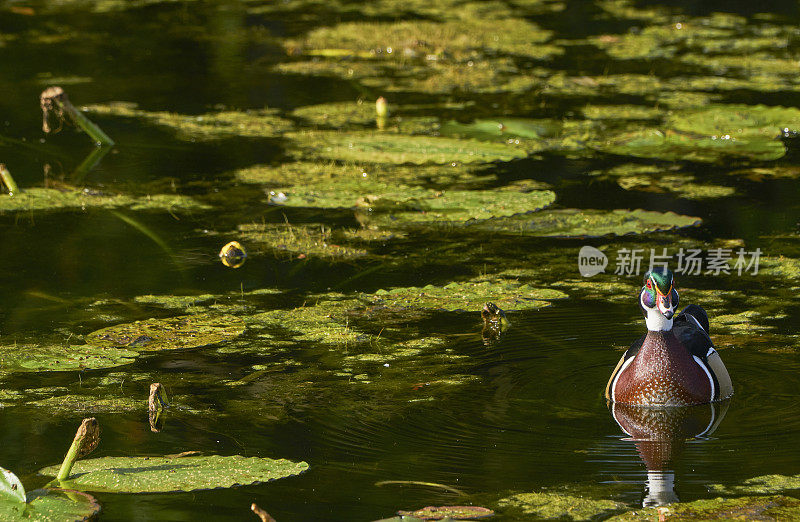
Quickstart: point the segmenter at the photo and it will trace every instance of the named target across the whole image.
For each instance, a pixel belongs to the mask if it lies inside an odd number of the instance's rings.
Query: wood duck
[[[607,400],[617,403],[648,406],[687,406],[724,400],[733,394],[731,379],[709,336],[709,324],[707,314],[699,305],[689,305],[675,317],[679,296],[674,287],[674,277],[670,269],[657,269],[646,272],[644,279],[644,285],[639,294],[639,303],[644,315],[648,331],[646,335],[639,339],[625,352],[614,370],[606,387],[605,395]]]

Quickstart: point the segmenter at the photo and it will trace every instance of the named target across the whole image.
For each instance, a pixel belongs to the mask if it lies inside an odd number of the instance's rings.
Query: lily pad
[[[20,503],[26,503],[26,496],[24,487],[18,477],[12,472],[4,468],[0,468],[0,502],[16,501]]]
[[[241,318],[229,315],[197,314],[161,319],[152,319],[137,321],[104,328],[86,335],[87,342],[101,347],[116,348],[126,348],[137,352],[196,348],[210,345],[236,338],[244,332],[244,322]]]
[[[701,222],[700,218],[680,215],[670,212],[663,213],[638,209],[634,210],[595,210],[560,209],[556,210],[547,210],[530,214],[480,222],[469,225],[482,230],[513,233],[521,235],[567,237],[596,237],[610,235],[640,234],[656,231],[663,231],[692,226],[698,226]]]
[[[312,154],[318,157],[344,161],[351,161],[400,164],[407,163],[413,164],[483,163],[494,161],[509,161],[513,159],[525,157],[527,154],[521,147],[505,143],[493,143],[475,140],[463,140],[441,137],[420,136],[364,131],[341,132],[337,131],[304,131],[287,133],[285,136],[293,140],[302,155]]]
[[[314,257],[343,260],[359,258],[368,255],[368,250],[341,242],[348,242],[348,234],[351,239],[359,237],[360,230],[343,231],[339,229],[332,229],[321,224],[312,224],[294,225],[285,223],[275,224],[245,224],[237,226],[242,239],[262,247],[267,247],[276,252],[285,252],[291,256]]]
[[[91,344],[80,345],[44,344],[16,344],[0,347],[0,373],[17,372],[63,371],[109,368],[133,363],[138,353],[117,347],[96,346]]]
[[[92,496],[82,492],[65,489],[48,488],[35,490],[27,493],[27,503],[0,501],[0,519],[10,522],[21,521],[53,522],[82,521],[91,519],[101,510],[101,506]]]
[[[577,497],[565,494],[542,492],[530,492],[517,494],[500,500],[498,504],[504,508],[515,511],[541,519],[552,519],[576,521],[585,521],[592,520],[618,512],[625,507],[623,503],[605,499],[594,499],[586,497]]]
[[[517,118],[501,118],[492,119],[477,119],[471,123],[461,123],[454,121],[444,123],[440,129],[440,133],[444,136],[472,138],[482,140],[513,139],[517,138],[530,139],[538,139],[557,135],[561,129],[561,124],[554,120],[537,120]]]
[[[490,509],[477,506],[428,506],[423,508],[412,511],[398,511],[399,515],[413,517],[424,520],[441,520],[445,519],[452,520],[472,520],[486,518],[493,516],[495,512]]]
[[[435,286],[394,288],[389,290],[379,290],[372,294],[364,294],[363,298],[374,304],[396,308],[416,308],[453,311],[463,310],[479,312],[488,300],[504,310],[518,310],[537,309],[549,305],[549,300],[567,298],[566,294],[558,290],[522,285],[509,281],[486,282],[456,282],[440,287]]]
[[[308,469],[307,462],[294,462],[283,459],[276,460],[267,458],[211,455],[176,457],[159,456],[149,457],[107,457],[77,461],[66,484],[77,489],[89,491],[124,493],[160,493],[222,488],[262,483],[299,474]],[[56,476],[60,466],[51,466],[38,471],[41,475]]]
[[[136,197],[120,194],[113,195],[107,194],[99,194],[88,190],[72,189],[61,190],[37,187],[25,188],[19,193],[13,196],[1,195],[0,200],[0,212],[11,212],[37,210],[79,209],[92,208],[108,208],[129,207],[135,210],[154,209],[183,210],[197,210],[210,208],[187,196],[159,194],[145,197]]]
[[[136,104],[121,102],[114,103],[91,105],[85,108],[91,113],[105,115],[140,119],[156,125],[174,129],[179,138],[187,140],[213,140],[232,136],[249,137],[273,137],[293,128],[292,122],[278,116],[276,110],[267,109],[240,111],[222,111],[197,115],[189,115],[166,112],[136,109]]]
[[[752,496],[727,499],[720,498],[699,500],[691,502],[670,504],[665,515],[665,519],[700,520],[715,520],[736,518],[746,520],[793,520],[800,516],[800,500],[794,498],[782,496]],[[616,522],[649,520],[656,521],[661,518],[659,514],[661,508],[650,508],[648,509],[639,509],[607,519]]]

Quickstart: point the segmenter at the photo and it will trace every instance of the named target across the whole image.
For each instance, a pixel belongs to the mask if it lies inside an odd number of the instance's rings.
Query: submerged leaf
[[[21,503],[26,503],[26,495],[24,487],[18,477],[12,472],[4,468],[0,467],[0,496],[4,497],[1,501],[11,499],[15,499]]]
[[[153,351],[195,348],[209,345],[236,338],[244,332],[244,322],[238,317],[228,315],[199,314],[160,319],[148,319],[104,328],[88,334],[86,338],[89,343],[102,347],[117,348],[121,347],[136,351]]]
[[[211,455],[211,456],[162,457],[105,457],[75,462],[70,478],[66,483],[77,489],[89,491],[125,493],[159,493],[221,488],[260,483],[299,474],[309,468],[306,462],[294,462],[283,459],[276,460],[267,458]],[[42,475],[53,476],[58,472],[58,466],[51,466],[38,471]]]

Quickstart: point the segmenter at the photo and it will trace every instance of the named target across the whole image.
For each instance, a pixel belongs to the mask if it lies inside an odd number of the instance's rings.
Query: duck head
[[[648,330],[655,331],[666,331],[671,330],[673,323],[672,319],[678,306],[679,298],[678,294],[674,287],[674,275],[668,268],[657,268],[647,272],[644,277],[644,285],[639,294],[639,303],[645,317]]]

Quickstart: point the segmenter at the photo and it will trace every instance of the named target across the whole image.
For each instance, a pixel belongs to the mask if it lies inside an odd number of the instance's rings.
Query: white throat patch
[[[673,319],[667,319],[657,308],[647,308],[642,302],[641,304],[645,311],[646,309],[647,315],[645,319],[648,330],[653,331],[668,331],[672,329],[673,325]],[[640,296],[640,303],[641,301],[641,294]]]

